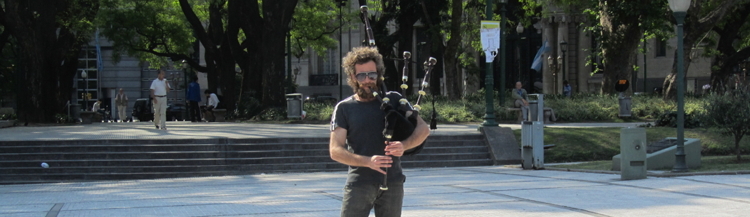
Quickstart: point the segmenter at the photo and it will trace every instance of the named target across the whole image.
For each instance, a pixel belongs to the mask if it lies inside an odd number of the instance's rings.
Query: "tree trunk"
[[[740,133],[736,134],[735,135],[735,150],[737,158],[737,162],[740,163],[741,163],[741,155],[740,142],[744,134]]]
[[[739,51],[734,46],[739,32],[745,24],[744,19],[745,21],[750,13],[750,3],[745,3],[739,6],[738,5],[738,10],[731,12],[735,15],[729,15],[727,20],[723,22],[723,26],[715,26],[712,30],[719,35],[719,40],[716,47],[720,54],[713,56],[711,64],[711,79],[710,83],[711,87],[710,91],[715,92],[722,93],[726,91],[730,75],[734,73],[734,67],[738,66],[741,61],[750,57],[750,48],[745,48]]]
[[[461,79],[459,67],[457,67],[458,57],[458,47],[462,41],[461,26],[461,20],[463,15],[463,11],[462,7],[463,1],[453,0],[451,7],[452,14],[450,28],[450,40],[447,41],[447,45],[445,51],[444,61],[445,69],[445,82],[447,94],[449,100],[457,100],[461,98],[463,80]]]
[[[731,8],[735,7],[738,0],[727,0],[723,1],[711,11],[704,16],[698,15],[704,13],[702,8],[708,0],[692,1],[684,23],[684,40],[683,44],[684,50],[684,56],[683,60],[684,64],[684,74],[686,76],[691,62],[691,52],[696,43],[701,38],[717,24],[718,24]],[[677,63],[678,63],[677,50],[675,50],[674,60],[672,69],[670,73],[665,79],[663,83],[664,95],[664,100],[669,100],[676,99],[677,87],[676,83]],[[686,82],[684,79],[682,82]]]
[[[56,1],[52,2],[40,1],[21,1],[7,0],[4,7],[5,30],[11,32],[18,43],[18,66],[15,72],[19,73],[18,88],[18,117],[27,124],[31,122],[53,122],[56,114],[67,114],[66,102],[70,99],[73,85],[73,79],[76,73],[77,58],[82,46],[87,41],[89,31],[74,30],[74,32],[59,24],[73,20],[92,20],[98,9],[98,1]],[[79,13],[74,15],[69,13],[74,10]]]
[[[285,91],[283,83],[285,64],[284,58],[285,54],[284,48],[285,42],[285,35],[298,0],[279,0],[277,1],[264,1],[262,5],[264,14],[263,19],[263,45],[260,50],[263,67],[262,71],[263,75],[263,96],[261,101],[264,106],[281,107],[285,106]]]
[[[609,5],[601,3],[603,8],[600,14],[600,23],[603,28],[602,34],[605,39],[602,46],[603,59],[605,60],[603,73],[602,88],[601,92],[604,94],[612,94],[618,92],[614,89],[617,80],[629,80],[633,71],[632,67],[635,63],[636,50],[638,47],[642,33],[641,27],[637,25],[640,21],[638,16],[634,15],[621,16],[616,17],[607,13]],[[616,18],[618,22],[615,23]]]
[[[678,60],[677,53],[678,50],[675,50],[673,65],[670,74],[666,76],[666,77],[663,83],[664,97],[665,100],[672,100],[676,99],[677,93],[677,87],[676,85]],[[688,69],[690,65],[691,61],[690,54],[692,51],[692,46],[686,46],[688,45],[692,45],[693,41],[689,42],[686,38],[684,41],[685,46],[683,46],[684,50],[684,56],[683,60],[684,64],[684,75],[687,75]],[[683,87],[687,87],[685,85],[687,76],[683,76],[684,80],[680,82],[683,82]]]

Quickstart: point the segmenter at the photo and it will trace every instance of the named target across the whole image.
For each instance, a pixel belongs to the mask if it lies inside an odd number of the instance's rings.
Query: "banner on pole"
[[[481,20],[481,28],[480,30],[482,46],[486,56],[486,62],[492,62],[497,55],[497,51],[500,46],[500,36],[501,32],[500,27],[500,21],[485,20]]]

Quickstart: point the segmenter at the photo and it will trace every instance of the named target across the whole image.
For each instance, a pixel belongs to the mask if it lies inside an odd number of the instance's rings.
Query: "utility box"
[[[522,157],[522,169],[544,169],[544,143],[543,122],[539,121],[523,121],[522,124],[522,142],[521,140],[522,147],[521,151]]]
[[[291,119],[292,118],[298,118],[302,119],[303,103],[303,94],[299,93],[292,93],[290,94],[286,94],[287,108],[287,118]]]
[[[645,179],[647,175],[647,167],[646,162],[647,152],[646,133],[645,128],[621,128],[620,142],[621,158],[620,162],[621,174],[621,179],[624,180]]]
[[[543,95],[545,94],[529,94],[529,105],[530,121],[543,121],[544,119],[544,102]],[[536,98],[536,100],[535,100],[531,98]]]

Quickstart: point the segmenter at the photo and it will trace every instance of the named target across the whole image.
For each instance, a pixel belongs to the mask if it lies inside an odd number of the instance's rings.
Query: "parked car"
[[[133,108],[132,117],[139,120],[139,121],[144,122],[153,120],[153,111],[152,102],[150,99],[146,98],[140,98],[142,99],[137,99],[135,103]]]
[[[184,115],[187,110],[186,111],[186,106],[183,104],[171,104],[167,106],[166,119],[169,121],[181,121],[185,120],[185,119]]]

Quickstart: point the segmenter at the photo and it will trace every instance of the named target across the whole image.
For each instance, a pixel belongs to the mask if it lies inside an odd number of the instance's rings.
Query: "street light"
[[[339,34],[339,61],[343,61],[343,17],[342,19],[343,8],[346,4],[346,0],[340,0],[339,3],[339,21],[340,25]],[[339,96],[338,100],[342,100],[343,98],[343,88],[342,84],[343,72],[343,67],[339,66],[338,81],[337,81],[339,88]],[[343,62],[339,62],[342,63],[339,65],[343,65]]]
[[[560,44],[560,48],[562,53],[562,57],[561,61],[562,65],[562,73],[563,81],[567,80],[566,77],[565,59],[567,59],[567,57],[565,54],[567,50],[567,46],[568,44],[567,42],[563,40],[563,41],[558,44]]]
[[[493,65],[491,61],[486,62],[486,68],[485,72],[486,76],[485,81],[485,92],[486,108],[485,113],[484,120],[481,127],[496,127],[499,125],[495,122],[494,109],[494,90]],[[493,14],[492,8],[492,4],[494,0],[488,0],[486,3],[486,20],[492,20]]]
[[[678,102],[677,125],[677,149],[675,155],[675,164],[671,172],[687,172],[688,170],[685,159],[684,142],[684,88],[684,67],[683,24],[686,13],[691,3],[691,0],[668,0],[670,9],[673,11],[673,14],[677,22],[678,32],[677,38],[678,40],[678,48],[677,57],[678,61],[677,68],[677,79],[674,81],[677,82],[677,98]]]
[[[518,42],[516,48],[519,54],[520,54],[520,48],[522,47],[523,43],[523,39],[525,39],[526,38],[522,36],[523,31],[524,33],[524,28],[521,22],[519,20],[517,27],[516,26],[516,30],[518,37]],[[521,68],[523,67],[517,67],[519,68],[518,71],[517,80],[520,81],[525,80],[523,79],[522,78],[522,72]],[[520,63],[518,64],[523,64],[522,61],[522,60],[524,58],[518,57],[522,59],[517,60]]]
[[[498,102],[500,106],[503,106],[505,102],[506,84],[505,80],[506,76],[506,29],[506,25],[507,21],[506,16],[506,7],[508,0],[499,0],[502,5],[501,12],[501,18],[502,22],[500,26],[501,30],[501,36],[500,34],[501,40],[500,45],[501,47],[499,56],[501,65],[500,70],[501,70],[500,75],[500,83],[499,102]]]

